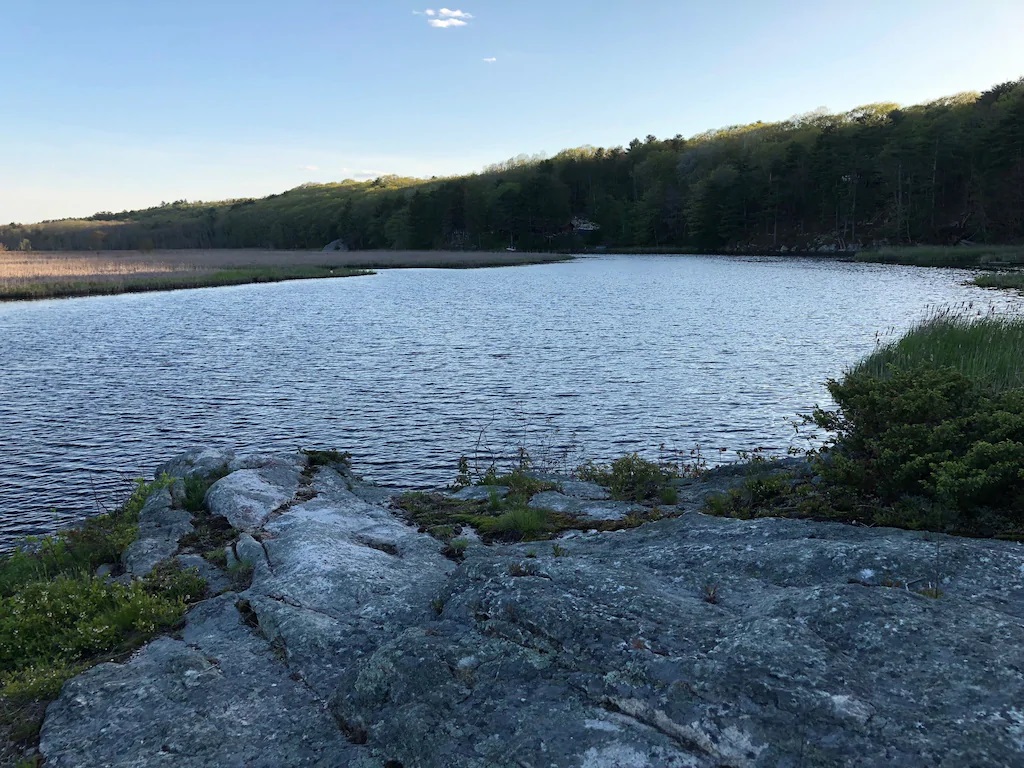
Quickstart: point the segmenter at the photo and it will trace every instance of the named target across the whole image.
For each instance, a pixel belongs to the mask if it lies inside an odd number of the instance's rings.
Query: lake
[[[1018,298],[965,285],[966,271],[845,263],[821,259],[645,256],[599,256],[551,265],[480,270],[396,270],[365,277],[0,305],[0,549],[21,535],[45,532],[113,504],[125,493],[126,478],[151,474],[156,465],[193,444],[218,444],[244,448],[334,448],[352,452],[355,471],[384,484],[429,487],[452,481],[460,454],[512,454],[521,443],[543,464],[564,468],[585,458],[608,459],[636,449],[654,459],[672,449],[687,455],[696,447],[713,463],[759,447],[779,453],[808,443],[791,425],[797,415],[829,401],[824,381],[940,306],[961,305],[973,312],[1020,310]]]

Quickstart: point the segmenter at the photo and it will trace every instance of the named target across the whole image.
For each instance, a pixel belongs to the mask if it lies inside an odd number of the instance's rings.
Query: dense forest
[[[846,249],[870,244],[983,242],[1006,243],[1024,241],[1024,78],[977,93],[965,93],[912,107],[874,103],[839,115],[816,111],[781,122],[729,127],[689,137],[633,139],[627,147],[569,149],[549,158],[519,157],[469,176],[429,180],[387,177],[361,183],[309,184],[272,197],[209,203],[180,201],[145,210],[97,214],[88,219],[0,226],[0,247],[37,250],[253,247],[311,249],[339,240],[352,249],[492,249],[514,244],[521,249],[666,248],[713,250]]]

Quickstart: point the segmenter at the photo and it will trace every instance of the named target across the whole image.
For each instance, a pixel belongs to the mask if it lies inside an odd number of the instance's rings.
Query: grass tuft
[[[952,368],[964,376],[992,387],[997,392],[1024,386],[1024,318],[997,316],[976,318],[944,311],[929,318],[895,342],[881,348],[851,369],[849,375],[854,376],[864,374],[883,379],[891,378],[895,372],[923,365],[935,368]]]

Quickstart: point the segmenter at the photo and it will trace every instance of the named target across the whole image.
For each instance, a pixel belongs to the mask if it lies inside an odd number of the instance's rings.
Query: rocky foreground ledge
[[[185,563],[201,565],[216,594],[193,608],[179,636],[156,639],[123,664],[102,664],[71,680],[47,711],[40,747],[48,766],[351,766],[385,768],[424,766],[580,766],[591,768],[751,766],[1003,766],[1024,764],[1024,548],[1017,544],[780,519],[745,521],[704,516],[696,511],[703,493],[730,481],[722,474],[684,490],[679,516],[616,532],[573,532],[556,541],[505,545],[469,544],[461,564],[442,556],[439,542],[404,522],[389,506],[390,492],[359,481],[342,465],[312,468],[302,454],[268,455],[195,450],[160,468],[178,478],[231,470],[207,492],[206,506],[242,532],[229,559],[254,564],[252,585],[236,593],[212,564],[185,555]],[[193,525],[174,488],[153,494],[142,513],[139,539],[126,556],[128,570],[139,575],[175,551]],[[563,507],[609,513],[601,488],[565,482]],[[920,595],[913,585],[939,581],[939,597]]]

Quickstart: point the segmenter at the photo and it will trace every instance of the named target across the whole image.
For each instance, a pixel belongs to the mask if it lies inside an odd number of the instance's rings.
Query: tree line
[[[87,219],[0,226],[0,247],[59,251],[64,249],[243,248],[312,249],[340,239],[350,249],[495,249],[513,244],[522,249],[669,248],[712,251],[844,248],[874,244],[982,242],[1005,243],[1024,240],[1024,81],[1023,77],[978,93],[965,93],[910,107],[887,103],[867,105],[838,115],[818,110],[777,123],[757,123],[714,130],[690,137],[633,139],[627,147],[569,149],[549,158],[521,156],[468,176],[426,180],[386,176],[371,181],[305,185],[267,198],[208,203],[180,201],[144,210],[97,214]]]

